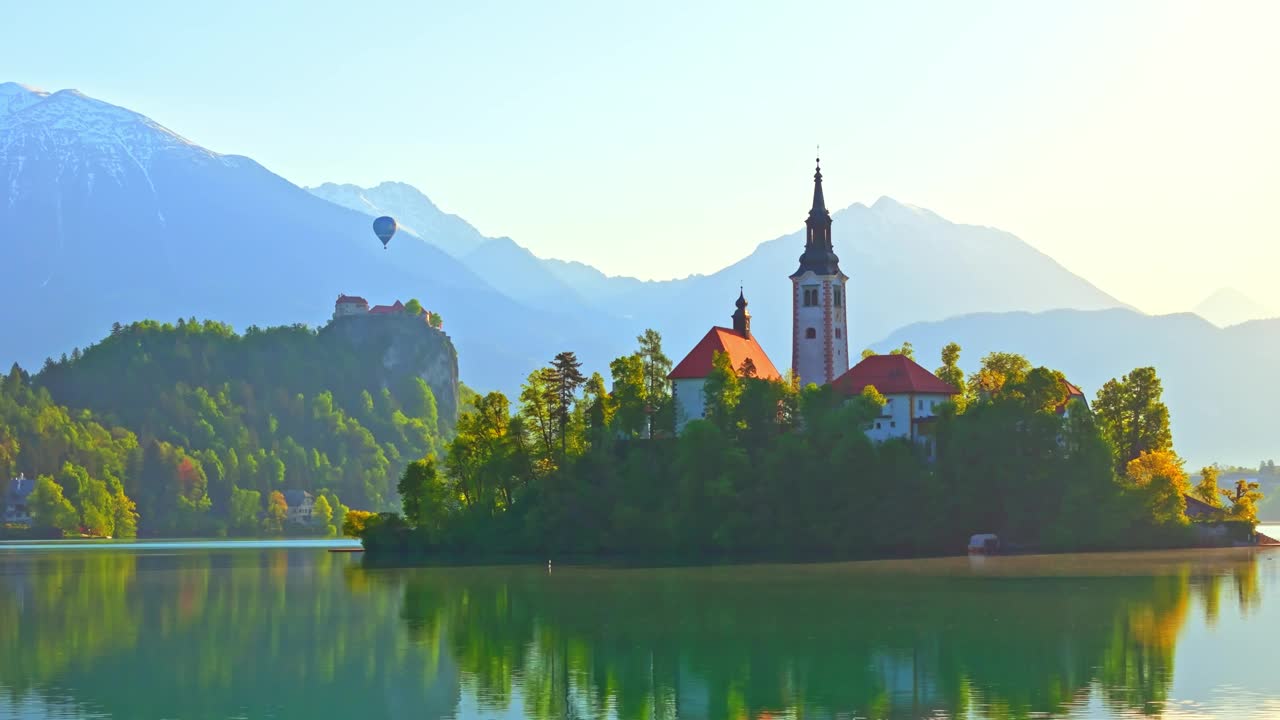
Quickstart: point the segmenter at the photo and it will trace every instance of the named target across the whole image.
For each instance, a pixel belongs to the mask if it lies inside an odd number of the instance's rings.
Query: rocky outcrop
[[[422,318],[400,313],[362,314],[334,318],[320,333],[323,339],[353,344],[369,364],[380,368],[382,386],[395,393],[414,377],[423,379],[431,389],[435,397],[441,431],[451,433],[456,423],[458,409],[459,385],[457,353],[451,340],[445,332],[429,327]]]

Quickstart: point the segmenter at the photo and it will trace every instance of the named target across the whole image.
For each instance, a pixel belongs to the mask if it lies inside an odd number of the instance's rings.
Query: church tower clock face
[[[820,164],[815,170],[813,202],[806,223],[806,244],[797,270],[791,277],[793,288],[793,341],[792,366],[802,386],[812,383],[822,385],[829,383],[848,369],[846,308],[847,302],[846,284],[848,279],[839,269],[839,260],[833,249],[831,231],[832,219],[825,205]]]

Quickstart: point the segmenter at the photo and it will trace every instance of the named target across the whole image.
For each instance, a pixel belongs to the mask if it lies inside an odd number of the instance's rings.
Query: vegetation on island
[[[671,367],[656,332],[647,331],[637,352],[611,362],[611,389],[599,373],[584,378],[571,352],[529,375],[515,406],[501,392],[483,395],[458,420],[458,431],[443,455],[408,464],[399,484],[403,513],[364,517],[361,532],[370,551],[548,554],[596,553],[757,554],[857,556],[956,552],[974,532],[994,532],[1014,544],[1056,550],[1178,545],[1192,542],[1183,498],[1192,488],[1173,446],[1160,381],[1153,368],[1140,368],[1100,389],[1093,413],[1070,397],[1064,375],[1012,353],[990,353],[967,379],[959,369],[959,345],[944,348],[938,373],[963,391],[938,413],[932,447],[904,440],[873,443],[862,431],[880,415],[885,399],[872,388],[852,399],[823,386],[798,387],[794,379],[765,380],[719,356],[705,384],[706,419],[691,421],[677,437],[674,433],[674,404],[665,378]],[[1256,495],[1250,491],[1222,495],[1225,516],[1253,523]]]
[[[418,376],[388,383],[376,371],[380,351],[302,326],[247,329],[242,336],[222,323],[179,320],[175,325],[149,321],[116,327],[104,341],[46,365],[35,377],[14,366],[0,384],[0,478],[6,480],[21,471],[38,480],[32,506],[36,531],[123,537],[135,534],[177,536],[336,534],[350,506],[383,511],[396,503],[394,480],[411,460],[443,451],[453,418],[439,418],[433,390]],[[316,499],[310,524],[287,523],[284,491],[307,490]]]

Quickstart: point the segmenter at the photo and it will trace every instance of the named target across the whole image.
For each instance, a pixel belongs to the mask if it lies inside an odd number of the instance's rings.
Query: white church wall
[[[676,433],[682,432],[687,422],[705,417],[705,403],[703,390],[706,379],[697,378],[695,379],[676,379],[672,383],[676,414]]]

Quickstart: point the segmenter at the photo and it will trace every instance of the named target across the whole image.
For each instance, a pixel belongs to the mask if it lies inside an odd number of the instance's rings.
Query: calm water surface
[[[653,569],[577,567],[371,568],[356,554],[328,554],[325,543],[282,543],[0,545],[0,718],[882,718],[1280,718],[1280,675],[1275,647],[1280,640],[1280,550],[1248,550]]]

